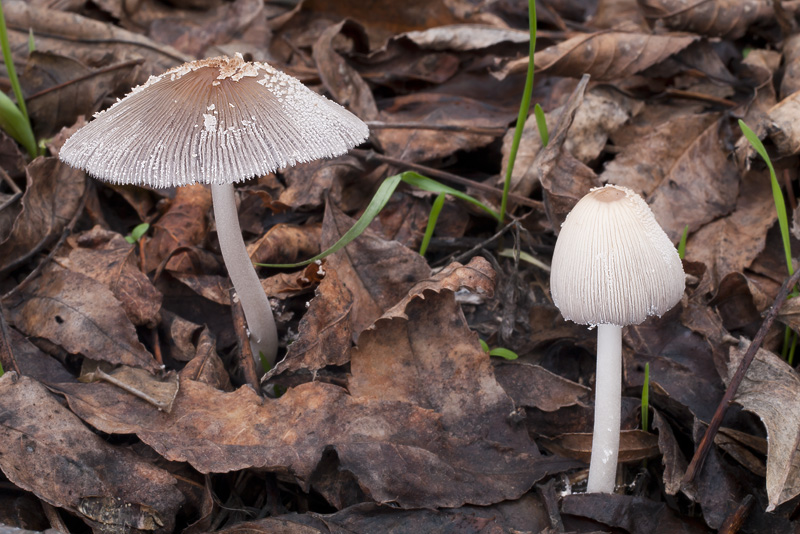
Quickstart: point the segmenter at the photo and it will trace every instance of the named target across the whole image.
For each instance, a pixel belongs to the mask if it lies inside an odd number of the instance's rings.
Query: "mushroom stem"
[[[241,303],[249,332],[252,351],[257,364],[261,364],[258,357],[260,351],[272,366],[277,354],[277,331],[268,297],[264,291],[247,252],[241,233],[235,201],[233,184],[211,184],[213,204],[218,237],[223,259],[236,292]]]
[[[595,388],[595,415],[590,466],[587,493],[612,493],[615,485],[620,436],[621,400],[621,348],[622,326],[599,324],[598,329],[596,381]]]

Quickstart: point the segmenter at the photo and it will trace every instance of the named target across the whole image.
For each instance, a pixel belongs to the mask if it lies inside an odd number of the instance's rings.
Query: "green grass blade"
[[[29,53],[32,53],[36,51],[36,46],[33,31],[31,27],[29,30],[28,43],[28,49]]]
[[[362,215],[357,221],[333,246],[321,253],[307,260],[301,262],[290,264],[267,264],[255,263],[259,266],[277,268],[295,268],[308,265],[340,250],[361,235],[371,222],[380,212],[385,206],[401,180],[402,175],[395,175],[386,179],[380,186]]]
[[[688,236],[689,225],[685,225],[679,243],[678,247],[678,251],[680,259],[684,259],[686,250],[686,244]]]
[[[787,213],[783,196],[772,162],[763,144],[756,134],[740,119],[738,123],[745,137],[766,163],[769,169],[773,196],[779,223],[787,265],[789,275],[792,275],[794,271],[792,263],[792,257]]]
[[[645,432],[649,431],[649,363],[645,363],[644,380],[641,398],[641,414],[642,428]]]
[[[408,171],[400,174],[402,181],[419,189],[436,193],[445,193],[472,204],[481,209],[499,221],[501,215],[473,197],[446,185],[412,171]]]
[[[0,1],[0,46],[13,92],[17,101],[16,106],[24,119],[21,123],[16,118],[9,114],[5,115],[5,106],[3,106],[4,111],[0,112],[4,115],[0,120],[11,124],[16,134],[10,130],[6,130],[13,138],[22,144],[32,159],[38,155],[37,147],[30,123],[30,121],[18,77],[17,76],[8,39],[7,28],[4,15],[2,1]]]
[[[516,353],[506,348],[499,347],[489,351],[489,356],[499,357],[503,358],[507,360],[515,360],[519,357]]]
[[[38,153],[35,138],[31,129],[29,121],[23,116],[21,111],[5,93],[0,92],[0,127],[15,140],[22,145],[32,158],[35,158]]]
[[[537,267],[545,271],[550,272],[550,266],[543,262],[539,260],[530,254],[524,251],[519,251],[519,259]],[[513,249],[502,249],[498,254],[499,256],[506,257],[514,259],[516,256],[516,251]]]
[[[529,60],[525,85],[519,111],[511,149],[510,149],[503,190],[499,221],[499,226],[503,224],[507,211],[507,202],[514,165],[522,134],[529,110],[533,87],[535,66],[534,63],[534,55],[536,43],[536,36],[537,26],[535,0],[528,0],[529,14],[529,30],[530,34],[529,49]]]
[[[534,114],[537,126],[542,142],[542,147],[546,146],[549,142],[549,133],[544,112],[541,106],[537,103],[534,107]]]
[[[419,255],[424,256],[426,252],[434,231],[440,213],[443,207],[445,199],[445,193],[442,192],[438,194],[432,205],[427,225],[420,248]]]

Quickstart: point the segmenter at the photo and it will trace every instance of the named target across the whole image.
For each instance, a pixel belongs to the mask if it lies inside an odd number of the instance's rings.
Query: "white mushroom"
[[[552,297],[564,318],[580,324],[598,325],[598,338],[594,430],[587,492],[613,493],[619,446],[621,399],[621,326],[641,323],[650,315],[662,315],[680,300],[685,288],[685,276],[678,253],[642,198],[631,190],[620,186],[609,185],[594,189],[579,201],[563,223],[553,254],[550,284]]]
[[[114,183],[169,187],[198,183],[211,184],[217,230],[224,261],[243,308],[249,331],[254,357],[261,353],[273,364],[277,353],[277,333],[269,303],[246,251],[239,227],[232,184],[299,163],[342,154],[368,137],[368,127],[344,108],[304,87],[299,81],[265,63],[245,62],[238,53],[234,58],[218,57],[186,63],[149,80],[106,110],[95,115],[95,119],[68,139],[60,153],[60,158],[72,166],[84,169],[95,177]]]

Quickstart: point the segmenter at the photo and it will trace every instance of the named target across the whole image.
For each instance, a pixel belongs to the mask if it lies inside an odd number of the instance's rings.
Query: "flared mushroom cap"
[[[563,223],[555,248],[551,268],[550,288],[553,299],[565,319],[581,324],[608,324],[622,326],[641,323],[650,315],[660,316],[671,308],[681,299],[685,285],[685,277],[681,261],[676,249],[656,220],[650,208],[640,196],[625,187],[609,185],[592,190],[576,204]]]
[[[198,183],[227,183],[240,181],[300,163],[342,154],[367,138],[369,129],[362,121],[339,105],[311,91],[294,78],[264,63],[246,62],[239,53],[234,58],[218,57],[186,63],[149,80],[106,110],[95,115],[95,119],[70,137],[61,149],[60,158],[71,166],[84,169],[97,178],[120,184],[144,184],[154,187],[167,187]]]

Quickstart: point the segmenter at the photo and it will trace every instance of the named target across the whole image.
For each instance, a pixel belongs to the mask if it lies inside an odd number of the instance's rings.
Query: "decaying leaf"
[[[84,382],[104,381],[117,387],[153,405],[159,409],[169,412],[179,389],[179,382],[177,373],[169,372],[158,378],[143,370],[122,365],[116,368],[104,362],[98,362],[84,358],[81,370],[81,374],[78,380]]]
[[[639,430],[624,430],[620,433],[619,456],[619,462],[639,462],[645,459],[658,456],[659,452],[658,439],[655,435]],[[592,433],[571,433],[551,438],[541,437],[540,441],[546,449],[552,452],[579,460],[588,464],[591,456]]]
[[[624,149],[606,168],[600,177],[603,181],[628,187],[642,194],[647,200],[659,223],[675,243],[679,239],[686,224],[692,231],[722,215],[727,215],[734,207],[738,191],[739,173],[725,148],[725,127],[716,114],[674,117]]]
[[[699,37],[686,34],[671,34],[657,35],[611,31],[579,35],[535,53],[534,59],[537,71],[545,71],[552,75],[578,77],[588,73],[594,81],[609,81],[631,76],[661,62],[698,39]]]
[[[407,295],[408,290],[419,280],[427,277],[431,271],[424,259],[415,252],[393,241],[385,241],[368,230],[342,250],[329,257],[326,266],[326,270],[335,270],[339,278],[353,295],[354,305],[351,317],[353,328],[353,335],[357,336],[388,310]],[[354,224],[353,220],[328,203],[323,224],[322,241],[322,249],[330,247]]]
[[[127,317],[121,305],[106,286],[89,277],[61,268],[55,267],[45,271],[42,276],[29,285],[24,294],[8,306],[11,321],[21,330],[30,336],[44,338],[72,354],[81,354],[94,360],[137,367],[153,372],[159,368],[152,356],[139,341],[134,326]]]
[[[137,508],[152,519],[141,518],[141,525],[153,525],[149,530],[165,533],[173,531],[175,515],[184,498],[176,486],[176,481],[170,474],[122,447],[112,447],[88,428],[71,412],[60,403],[36,380],[7,373],[0,378],[0,412],[3,422],[0,426],[0,435],[4,444],[3,453],[0,457],[0,469],[16,485],[35,494],[49,504],[66,509],[88,519],[103,522],[97,514],[95,504],[107,498],[117,498],[118,508]]]
[[[769,501],[767,512],[800,494],[800,438],[800,406],[797,402],[800,391],[800,379],[792,368],[778,357],[767,350],[759,348],[733,400],[758,416],[766,428],[768,436],[768,447],[766,484]],[[731,347],[727,381],[732,377],[749,346],[749,342],[743,339],[737,347]]]
[[[204,239],[208,231],[207,217],[212,205],[211,193],[209,189],[196,184],[176,188],[175,198],[167,211],[152,228],[153,237],[146,242],[146,271],[150,272],[158,267],[162,261],[168,258],[167,269],[178,272],[194,272],[194,266],[189,256],[183,252],[174,253],[179,248],[198,244]]]
[[[162,296],[146,276],[138,268],[134,246],[125,241],[122,235],[96,227],[73,240],[77,246],[66,257],[57,259],[58,263],[68,269],[90,277],[106,285],[120,302],[131,321],[137,325],[152,325],[157,322]]]
[[[22,208],[13,222],[13,226],[0,230],[0,273],[16,266],[46,245],[56,239],[78,209],[86,184],[85,174],[62,163],[56,158],[40,158],[26,167],[26,188],[21,200]]]
[[[730,39],[736,39],[745,34],[750,26],[758,21],[773,17],[772,3],[767,0],[714,0],[695,2],[688,5],[680,0],[637,0],[647,18],[661,20],[670,29],[696,32],[710,37],[726,37]]]

